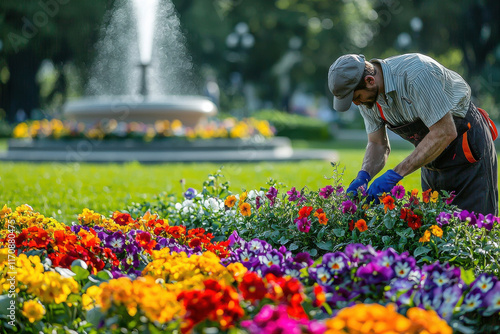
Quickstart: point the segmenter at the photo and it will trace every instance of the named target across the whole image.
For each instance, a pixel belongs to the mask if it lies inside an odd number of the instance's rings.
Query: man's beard
[[[372,88],[365,88],[365,90],[369,92],[369,94],[367,98],[367,100],[369,101],[361,103],[365,106],[371,109],[373,108],[377,100],[378,96],[378,85]]]

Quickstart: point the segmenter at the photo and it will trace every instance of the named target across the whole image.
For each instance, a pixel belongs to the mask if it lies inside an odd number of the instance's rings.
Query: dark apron
[[[486,214],[491,213],[498,215],[497,156],[493,141],[497,135],[495,126],[484,110],[479,109],[471,102],[468,111],[464,118],[453,116],[458,135],[436,159],[421,168],[421,180],[422,190],[432,189],[437,190],[453,191],[456,195],[452,204],[456,205],[461,209],[471,212]],[[416,147],[429,132],[427,126],[419,119],[411,123],[401,126],[393,126],[385,120],[381,106],[377,102],[377,106],[387,128],[411,143]]]

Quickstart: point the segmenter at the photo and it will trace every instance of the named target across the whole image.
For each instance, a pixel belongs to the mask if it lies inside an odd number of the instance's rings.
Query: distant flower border
[[[209,139],[218,138],[237,138],[244,139],[259,136],[267,138],[274,137],[276,130],[267,121],[250,118],[239,120],[235,118],[227,118],[222,120],[212,120],[194,127],[187,127],[178,120],[159,120],[151,124],[139,122],[130,122],[118,121],[113,119],[101,121],[95,124],[89,124],[68,120],[50,119],[36,120],[17,124],[12,131],[13,138],[48,139],[64,139],[79,138],[102,139],[134,138],[149,141],[164,138]]]

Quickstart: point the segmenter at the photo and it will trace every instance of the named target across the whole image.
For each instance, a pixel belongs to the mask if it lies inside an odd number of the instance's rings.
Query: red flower
[[[267,289],[265,284],[261,277],[255,272],[247,272],[243,277],[239,287],[240,290],[244,299],[253,302],[263,299],[267,292]]]
[[[349,221],[349,230],[352,231],[353,231],[355,226],[354,227],[354,223],[355,225],[354,220],[351,219],[350,223]]]
[[[234,288],[226,286],[222,286],[215,280],[209,279],[204,282],[205,288],[204,290],[183,291],[178,295],[177,300],[182,301],[186,310],[185,319],[181,328],[181,333],[189,333],[195,325],[206,319],[210,321],[218,322],[218,325],[224,330],[233,327],[236,322],[244,315],[244,310],[240,307],[238,295]]]
[[[326,296],[321,286],[316,284],[314,287],[314,291],[315,299],[312,306],[319,307],[325,303],[326,301]]]
[[[117,211],[113,213],[113,220],[119,225],[124,226],[133,223],[134,221],[130,215],[131,214],[125,213],[121,213]]]
[[[151,234],[148,232],[140,231],[142,232],[138,232],[135,239],[141,247],[148,251],[151,251],[156,245],[156,241],[151,239]]]
[[[309,216],[313,209],[313,207],[309,206],[305,206],[299,210],[299,218],[309,217]]]
[[[167,234],[170,234],[173,238],[178,239],[185,235],[186,231],[186,227],[184,226],[169,226],[167,230]]]
[[[200,247],[202,243],[200,238],[196,237],[192,239],[191,239],[188,244],[190,248]]]

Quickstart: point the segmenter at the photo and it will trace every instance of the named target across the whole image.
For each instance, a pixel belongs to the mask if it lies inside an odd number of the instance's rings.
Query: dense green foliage
[[[294,139],[323,140],[331,139],[332,135],[329,131],[328,124],[318,119],[308,117],[296,114],[291,114],[276,110],[261,110],[251,115],[255,118],[269,121],[276,129],[276,136],[282,136]]]

